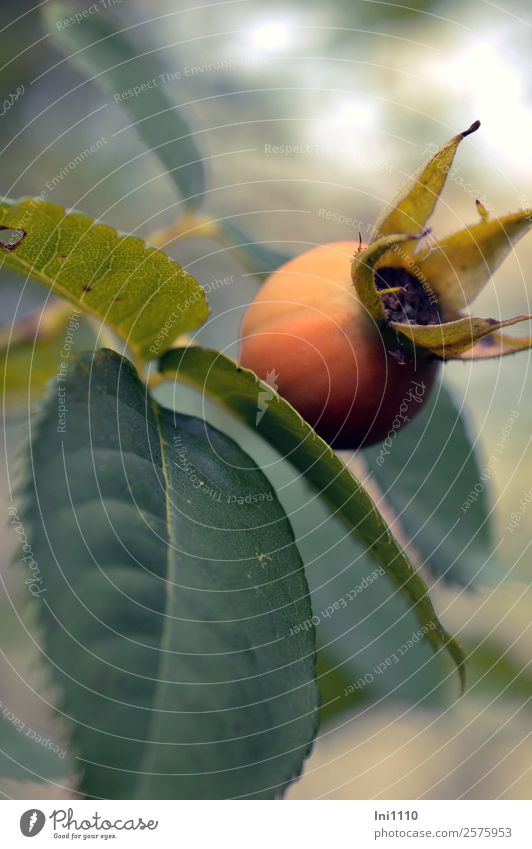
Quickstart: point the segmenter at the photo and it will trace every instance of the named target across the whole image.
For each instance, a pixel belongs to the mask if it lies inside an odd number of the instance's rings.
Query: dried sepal
[[[532,348],[532,337],[513,337],[499,332],[496,332],[484,337],[471,348],[456,357],[447,357],[450,359],[458,359],[464,361],[476,361],[490,359],[494,359],[524,351]]]
[[[516,244],[532,226],[532,210],[528,209],[490,220],[484,220],[437,242],[416,257],[417,265],[424,278],[430,281],[430,287],[436,297],[443,316],[468,307],[490,279],[492,275]]]
[[[460,358],[462,354],[475,346],[484,338],[504,327],[510,326],[522,321],[529,320],[532,316],[524,315],[501,321],[492,318],[466,317],[440,324],[421,325],[409,323],[390,322],[390,327],[398,333],[405,337],[418,348],[422,348],[441,359]]]

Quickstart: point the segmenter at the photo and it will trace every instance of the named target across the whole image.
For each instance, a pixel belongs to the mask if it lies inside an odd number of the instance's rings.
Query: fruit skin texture
[[[354,242],[339,242],[317,247],[289,261],[274,272],[265,282],[246,313],[242,324],[240,362],[278,390],[316,430],[323,438],[336,448],[356,448],[384,440],[415,415],[428,399],[440,362],[417,351],[402,365],[391,355],[380,329],[359,302],[351,278],[351,261],[359,246]]]

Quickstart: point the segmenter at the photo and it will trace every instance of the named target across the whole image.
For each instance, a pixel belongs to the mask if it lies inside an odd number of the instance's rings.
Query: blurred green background
[[[146,3],[109,0],[97,13],[122,24],[140,52],[154,51],[170,78],[165,88],[190,124],[208,172],[208,191],[202,207],[206,215],[235,222],[254,240],[292,256],[322,242],[351,239],[368,232],[378,212],[425,157],[428,145],[438,145],[479,117],[483,128],[463,144],[432,225],[438,237],[476,220],[476,196],[497,214],[532,205],[532,79],[530,55],[532,12],[528,3],[510,2],[503,9],[486,2],[414,2],[404,5],[366,0],[269,4],[248,0],[203,4]],[[530,441],[532,418],[530,355],[526,353],[498,362],[446,365],[445,377],[465,415],[484,464],[492,454],[511,409],[520,411],[489,484],[499,571],[490,585],[464,591],[436,580],[432,596],[444,623],[473,652],[468,693],[456,702],[457,685],[447,662],[415,651],[398,680],[383,680],[381,690],[328,712],[303,779],[290,790],[288,798],[529,798],[532,791],[530,586],[531,511],[511,533],[506,526],[532,484]],[[40,194],[60,174],[47,198],[145,238],[182,215],[183,205],[154,155],[146,150],[117,99],[106,94],[54,49],[50,32],[33,3],[3,0],[0,39],[3,111],[0,120],[2,193],[11,197]],[[0,700],[35,728],[49,728],[54,695],[39,664],[39,651],[26,634],[21,619],[25,601],[20,572],[9,564],[15,541],[6,521],[18,447],[28,427],[28,396],[23,391],[15,408],[6,411],[2,524],[1,653]],[[241,315],[265,275],[248,273],[231,248],[204,239],[175,242],[169,250],[209,291],[212,317],[197,339],[234,355]],[[270,471],[289,510],[309,565],[309,581],[320,583],[342,562],[359,556],[324,507],[301,512],[296,506],[309,494],[277,460]],[[499,317],[530,313],[532,239],[521,242],[475,304],[475,314]],[[46,302],[47,291],[2,272],[1,315],[5,329]],[[5,796],[19,798],[69,795],[68,785],[59,781],[44,788],[11,779],[0,782]],[[416,629],[393,598],[376,628],[387,622],[398,640]],[[344,684],[341,668],[324,676],[324,702],[335,701]],[[360,674],[374,664],[369,630],[359,632]],[[103,136],[106,144],[72,170],[67,164]],[[259,442],[249,438],[245,448],[265,462],[274,462]],[[183,392],[180,404],[196,410],[199,402]],[[381,602],[362,599],[355,617]],[[223,415],[208,409],[213,422],[231,429]],[[311,536],[321,514],[320,542]],[[91,4],[71,1],[72,14]],[[226,277],[230,284],[215,287],[213,281]],[[10,93],[25,90],[11,106]],[[443,693],[438,686],[442,674],[448,679]]]

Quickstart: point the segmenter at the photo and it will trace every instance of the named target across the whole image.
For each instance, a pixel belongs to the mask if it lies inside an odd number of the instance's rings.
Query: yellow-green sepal
[[[490,279],[492,275],[515,245],[528,231],[532,226],[532,209],[528,209],[497,218],[484,220],[437,242],[424,252],[420,253],[416,258],[417,265],[437,299],[442,316],[467,308]]]
[[[379,323],[386,323],[386,315],[375,280],[375,274],[376,266],[385,254],[391,252],[397,260],[394,264],[401,265],[401,256],[405,251],[405,247],[399,247],[405,243],[417,240],[426,235],[425,231],[418,234],[400,234],[395,233],[378,240],[356,253],[352,262],[351,271],[352,280],[359,300],[371,317]]]
[[[373,242],[393,233],[407,233],[424,229],[434,209],[445,183],[457,149],[461,141],[480,127],[480,121],[475,121],[469,128],[453,137],[434,153],[404,185],[391,203],[384,210],[376,222]],[[408,252],[413,252],[411,246]]]
[[[464,353],[478,344],[484,338],[504,327],[510,326],[522,321],[529,320],[532,316],[524,315],[501,321],[490,318],[483,318],[467,316],[440,324],[421,325],[408,323],[390,322],[390,328],[407,339],[417,347],[423,349],[442,360],[460,358]],[[525,348],[531,346],[526,343]]]
[[[471,348],[455,357],[463,361],[474,361],[499,358],[527,350],[532,348],[532,337],[513,337],[499,332],[496,332],[484,337]],[[454,357],[449,357],[449,359],[454,359]]]

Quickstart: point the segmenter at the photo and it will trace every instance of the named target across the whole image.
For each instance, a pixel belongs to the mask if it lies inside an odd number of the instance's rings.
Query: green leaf
[[[217,228],[218,234],[222,241],[231,248],[233,253],[251,273],[258,275],[268,275],[287,262],[291,257],[287,254],[274,250],[264,243],[253,241],[245,232],[228,220],[217,221]]]
[[[447,647],[463,676],[463,656],[460,648],[440,624],[428,595],[425,583],[398,545],[368,494],[340,459],[291,406],[253,373],[216,351],[192,347],[170,350],[161,360],[160,369],[164,376],[189,383],[221,403],[254,428],[307,477],[350,528],[355,538],[365,546],[377,562],[382,565],[393,582],[405,594],[416,613],[428,639],[435,648]]]
[[[453,137],[431,156],[427,162],[407,181],[393,201],[386,207],[376,223],[374,230],[376,234],[373,241],[394,233],[409,233],[423,230],[434,209],[445,183],[457,149],[461,141],[480,127],[480,121],[475,121],[469,128]],[[404,251],[408,251],[407,245]]]
[[[422,556],[424,564],[447,581],[466,586],[477,581],[484,582],[496,572],[491,559],[492,549],[490,530],[489,506],[482,476],[485,471],[481,466],[462,416],[445,386],[441,383],[435,389],[426,405],[407,427],[393,433],[383,444],[364,450],[364,459],[375,478],[385,499],[391,506],[414,549]]]
[[[48,731],[34,728],[13,712],[7,705],[0,701],[1,712],[0,717],[0,780],[8,779],[27,782],[41,781],[43,782],[64,779],[74,774],[76,768],[65,747]]]
[[[109,351],[82,356],[68,382],[68,415],[60,433],[55,396],[50,394],[32,431],[31,457],[20,485],[21,513],[42,576],[38,602],[44,645],[85,775],[82,793],[112,798],[273,798],[299,773],[316,731],[318,701],[313,629],[297,631],[297,626],[311,617],[308,589],[291,528],[267,478],[233,441],[199,419],[172,413],[152,402],[128,361]]]
[[[15,249],[3,252],[4,266],[42,283],[55,294],[63,296],[86,312],[105,322],[122,337],[137,356],[150,358],[164,350],[179,335],[198,327],[208,315],[208,308],[203,289],[179,264],[158,250],[146,246],[140,239],[118,234],[114,229],[78,212],[66,213],[60,206],[36,198],[0,203],[0,224],[25,230],[26,236]]]
[[[483,221],[451,235],[435,243],[425,252],[420,253],[416,260],[422,274],[437,298],[443,313],[451,314],[468,307],[484,287],[515,245],[532,227],[532,210],[528,209],[496,219]]]
[[[322,696],[322,709],[327,715],[353,707],[352,695],[366,700],[385,697],[411,704],[447,705],[456,693],[455,675],[445,651],[434,652],[419,623],[406,595],[389,580],[384,569],[374,561],[367,546],[359,543],[336,511],[301,473],[253,428],[228,409],[184,382],[163,381],[155,391],[158,402],[167,407],[205,418],[210,424],[231,436],[268,474],[294,530],[297,546],[303,560],[310,589],[318,652],[318,682]],[[382,672],[382,663],[387,657],[395,660],[367,686],[345,695],[344,688],[377,667]],[[346,461],[356,477],[369,477],[364,465],[359,472],[357,455]],[[327,672],[319,662],[320,645],[335,669]],[[416,643],[405,651],[397,651],[409,641]]]
[[[300,475],[286,472],[291,482],[278,489],[295,532],[297,544],[304,561],[310,589],[319,655],[325,653],[329,661],[328,671],[318,661],[318,682],[322,696],[322,716],[330,717],[341,710],[352,710],[357,702],[383,698],[410,704],[440,705],[456,695],[456,681],[444,652],[433,653],[430,643],[424,638],[425,628],[420,625],[407,597],[388,578],[385,569],[372,558],[367,546],[358,542],[354,534],[348,533],[338,514],[331,515],[327,504]],[[349,686],[361,679],[362,686]]]
[[[503,327],[511,326],[522,321],[530,320],[532,316],[522,315],[506,320],[500,320],[468,316],[438,324],[421,325],[410,323],[390,322],[389,326],[398,333],[405,337],[412,343],[429,351],[439,358],[444,359],[453,359],[460,358],[463,354],[496,331]],[[528,340],[520,339],[516,350],[521,350],[530,345],[524,344]]]
[[[161,64],[155,51],[145,51],[138,47],[103,14],[88,15],[73,26],[58,28],[56,23],[73,15],[71,5],[53,1],[44,7],[42,14],[53,41],[62,52],[96,83],[113,97],[127,113],[135,130],[150,150],[157,156],[182,196],[188,210],[200,206],[205,190],[205,174],[201,156],[190,128],[181,115],[181,111],[169,93],[172,87],[167,77],[167,68]]]

